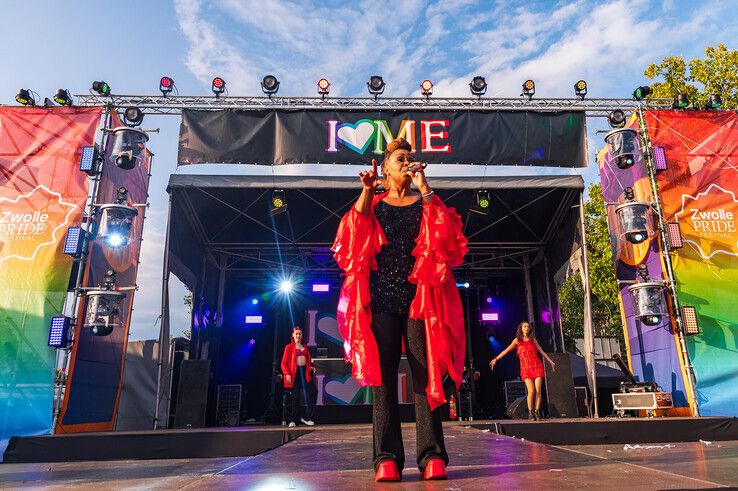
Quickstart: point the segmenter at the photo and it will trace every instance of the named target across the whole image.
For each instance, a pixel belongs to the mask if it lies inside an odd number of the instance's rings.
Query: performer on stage
[[[346,361],[352,364],[353,375],[360,385],[374,387],[373,425],[374,449],[374,465],[377,481],[399,481],[404,464],[404,450],[400,425],[397,384],[399,363],[403,345],[411,368],[416,416],[417,464],[425,479],[445,479],[448,456],[445,448],[439,406],[446,403],[442,381],[446,373],[458,388],[462,380],[465,340],[463,310],[451,268],[461,265],[468,249],[460,218],[452,208],[447,208],[428,184],[422,167],[415,165],[410,144],[399,137],[387,145],[379,177],[376,161],[372,160],[372,170],[358,173],[363,189],[356,203],[341,221],[333,246],[337,263],[345,272],[337,313],[339,328],[345,341]],[[375,193],[381,182],[387,190],[379,195]]]
[[[545,371],[541,360],[538,356],[537,351],[549,363],[555,372],[556,365],[541,348],[535,337],[535,332],[527,321],[519,323],[515,338],[507,348],[490,361],[489,365],[492,370],[497,362],[515,347],[520,361],[520,375],[526,384],[527,394],[527,405],[529,413],[528,418],[532,420],[541,420],[540,410],[542,401],[542,382],[545,376]]]
[[[310,426],[314,426],[313,417],[317,392],[312,381],[312,376],[316,370],[311,364],[311,356],[307,347],[302,345],[302,330],[298,327],[294,327],[292,333],[292,341],[285,348],[281,363],[281,367],[285,389],[292,389],[291,405],[292,409],[292,420],[288,427],[295,427],[298,421]],[[306,411],[302,418],[298,418],[299,403],[301,395],[306,405]]]

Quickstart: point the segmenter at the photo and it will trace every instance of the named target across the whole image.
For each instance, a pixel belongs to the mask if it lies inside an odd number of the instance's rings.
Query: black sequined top
[[[373,313],[390,313],[407,314],[411,303],[416,293],[416,286],[408,281],[408,277],[412,271],[416,259],[411,253],[415,246],[415,241],[419,234],[422,215],[422,199],[418,199],[415,203],[405,206],[394,206],[381,201],[375,206],[375,214],[388,240],[376,257],[378,267],[377,271],[371,271],[370,279],[371,309]]]

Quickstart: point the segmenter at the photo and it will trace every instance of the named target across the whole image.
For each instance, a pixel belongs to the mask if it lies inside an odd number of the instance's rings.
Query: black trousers
[[[301,398],[307,407],[305,413],[302,417],[306,420],[312,420],[315,407],[317,392],[314,383],[306,381],[306,371],[305,366],[297,366],[294,383],[291,392],[292,421],[296,423],[300,420],[298,410]]]
[[[441,415],[439,410],[431,411],[425,392],[428,383],[424,323],[418,320],[408,319],[407,315],[379,313],[373,315],[372,330],[378,346],[382,385],[374,388],[373,422],[374,462],[375,471],[381,460],[395,460],[400,470],[404,467],[405,456],[400,423],[398,395],[398,371],[402,348],[402,341],[404,338],[407,357],[411,370],[415,405],[416,427],[417,465],[422,472],[430,458],[440,458],[448,464],[448,458],[444,443]]]

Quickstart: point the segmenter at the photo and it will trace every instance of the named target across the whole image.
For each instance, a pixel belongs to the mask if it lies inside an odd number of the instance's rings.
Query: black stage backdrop
[[[416,159],[431,163],[582,167],[587,166],[585,112],[539,112],[527,111],[511,112],[489,111],[361,111],[293,110],[274,109],[270,110],[183,110],[180,132],[178,161],[180,165],[207,163],[237,163],[270,165],[310,163],[363,164],[374,158],[381,160],[386,143],[396,137],[404,137],[413,145]]]

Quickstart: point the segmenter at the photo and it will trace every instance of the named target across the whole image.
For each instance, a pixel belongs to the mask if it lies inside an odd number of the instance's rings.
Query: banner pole
[[[587,376],[592,393],[593,407],[593,413],[595,418],[599,418],[597,391],[596,366],[594,355],[594,331],[592,318],[591,297],[589,278],[587,246],[586,231],[583,192],[580,191],[579,201],[581,237],[582,242],[581,247],[582,252],[581,257],[583,273],[582,277],[584,292],[584,346],[585,350],[584,357]]]
[[[696,379],[693,366],[690,360],[684,333],[684,329],[676,286],[676,280],[671,259],[671,247],[668,239],[664,222],[663,213],[652,157],[653,153],[642,107],[638,107],[638,117],[640,133],[643,140],[645,149],[644,156],[650,183],[654,209],[655,209],[658,222],[659,233],[661,244],[661,255],[664,261],[667,284],[672,300],[672,310],[671,315],[674,321],[679,342],[681,354],[687,375],[690,394],[690,404],[694,416],[699,416],[699,405],[696,390]]]
[[[171,195],[168,204],[167,221],[165,237],[163,267],[161,309],[161,320],[158,344],[157,363],[157,378],[153,429],[158,429],[160,420],[160,405],[162,382],[162,377],[164,369],[164,362],[165,344],[167,347],[167,360],[169,357],[169,337],[170,333],[169,318],[169,250],[170,234],[171,212]]]

